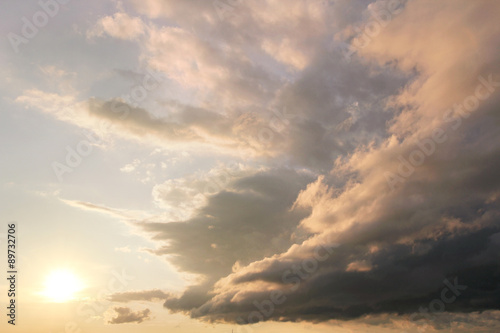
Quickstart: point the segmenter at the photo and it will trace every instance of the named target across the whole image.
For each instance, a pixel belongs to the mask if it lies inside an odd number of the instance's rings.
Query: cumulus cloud
[[[171,297],[166,301],[173,311],[184,311],[200,305],[207,300],[207,294],[218,279],[259,258],[283,251],[296,241],[292,233],[295,227],[305,215],[305,211],[301,210],[289,211],[295,196],[311,179],[310,175],[284,169],[271,171],[261,171],[251,175],[232,180],[224,190],[207,196],[207,204],[201,207],[187,220],[166,222],[142,222],[137,225],[152,235],[152,239],[158,241],[160,246],[149,251],[158,255],[165,256],[181,271],[199,275],[201,284],[188,289],[179,297]]]
[[[291,170],[277,170],[269,172],[263,171],[231,181],[224,190],[208,196],[206,205],[199,208],[191,218],[185,221],[167,222],[145,222],[139,224],[144,230],[153,234],[153,239],[167,243],[151,251],[159,255],[174,254],[173,261],[181,270],[218,278],[231,272],[236,262],[247,263],[263,255],[270,255],[276,251],[286,249],[291,243],[291,231],[304,215],[302,211],[289,211],[295,195],[310,179],[310,175],[297,173]],[[206,256],[208,250],[212,255]]]
[[[134,312],[130,308],[124,307],[116,307],[112,309],[115,311],[116,316],[107,322],[110,324],[115,324],[134,323],[138,324],[150,319],[150,315],[151,311],[149,309],[145,309],[141,311]]]
[[[106,16],[99,20],[94,27],[87,32],[87,37],[91,38],[96,37],[100,37],[106,34],[112,37],[127,40],[132,40],[137,38],[145,33],[146,27],[142,20],[138,17],[130,17],[127,13],[119,12],[111,16]]]

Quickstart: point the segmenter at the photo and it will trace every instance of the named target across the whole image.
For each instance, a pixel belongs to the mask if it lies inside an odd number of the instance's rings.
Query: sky
[[[418,333],[423,332],[500,332],[500,37],[500,2],[493,0],[183,0],[39,0],[0,3],[0,210],[1,281],[2,332],[141,332],[206,333],[331,332]],[[16,270],[13,297],[8,262],[13,258]],[[7,307],[15,303],[15,317]]]

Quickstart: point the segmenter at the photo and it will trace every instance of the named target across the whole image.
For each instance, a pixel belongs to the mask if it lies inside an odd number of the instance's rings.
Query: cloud
[[[221,41],[230,44],[235,51],[244,47],[253,49],[267,56],[271,56],[273,60],[293,69],[301,70],[311,63],[317,50],[317,43],[321,41],[324,36],[343,27],[348,23],[360,19],[362,11],[370,1],[363,0],[357,1],[328,1],[316,0],[312,1],[296,0],[289,1],[286,10],[275,1],[266,1],[208,2],[197,0],[186,1],[182,5],[170,0],[164,1],[150,0],[146,1],[134,1],[135,6],[140,12],[153,18],[164,17],[174,21],[180,26],[187,27],[203,38]],[[194,9],[200,16],[194,19],[192,13]]]
[[[314,257],[304,244],[286,254],[252,263],[216,284],[214,297],[208,302],[191,312],[192,316],[211,321],[224,321],[246,323],[262,320],[297,321],[328,321],[332,319],[348,320],[371,314],[389,313],[394,314],[419,314],[419,307],[428,307],[433,299],[439,299],[442,291],[446,286],[445,279],[455,285],[467,287],[452,303],[445,306],[447,312],[467,312],[498,308],[498,294],[494,276],[498,276],[497,256],[493,254],[498,245],[489,236],[499,229],[484,229],[464,236],[443,237],[433,242],[427,239],[408,245],[387,245],[379,252],[369,255],[367,249],[358,244],[340,244],[324,262],[316,262],[318,269],[310,260]],[[354,258],[369,258],[373,265],[372,269],[352,270],[350,259]],[[271,304],[272,292],[281,294],[280,300]],[[472,249],[463,250],[464,243]],[[229,312],[222,310],[229,307],[233,310]],[[305,265],[304,257],[309,259],[309,263]],[[484,284],[477,281],[491,281]],[[256,317],[255,311],[262,313]],[[361,247],[359,252],[353,249]]]
[[[106,16],[99,20],[94,27],[87,32],[87,38],[101,37],[105,34],[115,38],[127,40],[134,40],[145,33],[146,27],[142,20],[138,17],[131,17],[126,13],[118,12],[111,16]]]
[[[36,108],[50,114],[52,114],[62,121],[70,121],[72,113],[68,108],[69,107],[75,105],[75,97],[71,94],[65,95],[61,95],[54,93],[50,93],[35,89],[32,89],[23,91],[23,95],[18,96],[15,100],[15,102],[23,104],[27,107]]]
[[[499,210],[497,165],[499,160],[498,116],[494,111],[500,100],[496,86],[500,69],[497,54],[497,28],[483,29],[476,24],[479,16],[486,26],[496,27],[494,18],[500,7],[492,3],[470,3],[458,8],[455,2],[444,2],[436,9],[428,1],[414,0],[347,63],[332,63],[330,57],[342,61],[341,51],[316,52],[314,58],[292,82],[282,86],[272,99],[276,106],[283,106],[296,117],[288,119],[285,139],[279,149],[293,166],[306,166],[320,174],[315,181],[284,191],[275,171],[244,178],[231,187],[214,195],[186,222],[146,223],[141,226],[158,241],[168,243],[152,252],[168,256],[179,269],[204,276],[203,283],[189,287],[181,297],[168,299],[164,305],[171,310],[184,312],[202,320],[246,323],[258,320],[305,321],[351,320],[372,315],[393,314],[406,318],[439,297],[448,284],[466,286],[453,302],[446,303],[444,312],[471,313],[499,308],[498,261]],[[311,269],[317,247],[334,244],[341,244],[324,260]],[[286,301],[271,303],[272,291],[285,297]],[[387,173],[399,176],[396,187],[387,181]],[[286,236],[279,247],[270,246],[279,234]],[[365,20],[372,20],[367,8],[360,16]],[[491,93],[480,101],[478,91]],[[380,0],[374,7],[386,5]],[[461,42],[465,33],[468,43]]]
[[[139,159],[134,159],[134,161],[133,162],[128,164],[121,168],[120,167],[120,171],[127,173],[133,172],[141,162]]]
[[[108,321],[109,324],[137,323],[138,324],[150,319],[150,315],[151,311],[147,309],[140,311],[133,312],[130,308],[124,307],[117,307],[113,308],[117,316]]]
[[[304,215],[302,211],[292,212],[288,210],[293,202],[294,196],[311,176],[290,170],[277,170],[269,172],[264,171],[234,180],[224,189],[217,193],[208,196],[206,205],[199,208],[192,217],[185,221],[165,222],[144,222],[137,225],[153,235],[153,239],[165,244],[151,251],[159,255],[175,254],[172,261],[180,270],[203,275],[211,278],[223,276],[231,272],[236,261],[249,262],[266,254],[270,255],[280,249],[286,249],[291,241],[291,231]],[[210,256],[206,257],[209,250]]]
[[[188,219],[198,209],[205,205],[209,196],[224,190],[232,184],[237,179],[254,174],[257,170],[236,162],[226,165],[221,164],[217,166],[205,173],[200,173],[187,176],[182,178],[170,179],[160,184],[155,185],[152,192],[153,198],[156,204],[171,214],[173,219]]]
[[[330,53],[325,55],[292,84],[284,85],[282,89],[277,91],[273,107],[234,111],[223,114],[208,109],[180,104],[172,105],[162,108],[159,116],[141,107],[135,107],[120,99],[106,101],[94,98],[86,102],[77,102],[74,97],[47,93],[40,91],[27,91],[16,100],[24,104],[39,108],[59,119],[96,132],[99,137],[106,139],[115,135],[166,147],[184,149],[203,146],[223,154],[238,156],[250,154],[259,158],[279,158],[290,161],[294,164],[325,173],[339,156],[349,154],[359,145],[381,140],[388,135],[383,131],[392,113],[386,111],[382,101],[389,95],[397,91],[397,87],[405,81],[405,77],[390,70],[376,74],[370,72],[378,68],[364,67],[358,63],[346,69],[330,60]],[[346,81],[341,86],[324,73],[337,72],[339,78]],[[343,127],[346,121],[351,122],[346,131]],[[123,171],[132,169],[131,165]],[[343,57],[337,52],[337,58]],[[370,89],[372,94],[366,94]]]
[[[216,109],[218,113],[230,112],[236,108],[248,108],[253,106],[264,107],[264,102],[272,99],[273,93],[279,86],[279,78],[268,71],[261,65],[253,61],[246,52],[226,42],[216,41],[198,35],[189,30],[177,27],[152,28],[147,42],[144,46],[144,56],[150,67],[162,72],[187,90],[196,91],[195,100],[200,100],[202,106]]]
[[[202,304],[209,299],[208,294],[214,283],[220,278],[255,260],[284,250],[294,243],[292,232],[294,228],[305,215],[304,210],[289,211],[295,196],[311,178],[310,175],[290,170],[283,169],[271,171],[260,171],[250,175],[237,178],[228,183],[226,188],[208,196],[206,205],[199,207],[189,219],[182,221],[150,222],[141,222],[136,225],[151,235],[152,239],[158,242],[159,247],[149,251],[161,256],[166,256],[180,271],[199,275],[201,284],[188,288],[181,296],[168,298],[165,305],[174,311],[187,311]]]
[[[164,300],[168,298],[169,294],[157,289],[152,290],[134,291],[121,292],[112,294],[107,299],[112,302],[124,302],[124,303],[132,301],[153,301]]]
[[[115,217],[123,219],[132,219],[136,220],[137,219],[146,218],[147,213],[143,211],[137,211],[124,209],[120,209],[108,207],[104,205],[95,204],[93,203],[75,200],[59,199],[64,203],[70,206],[85,210],[94,211],[106,214]]]
[[[211,17],[199,31],[188,26],[170,27],[151,26],[145,39],[138,42],[142,50],[141,58],[151,67],[163,73],[175,86],[187,91],[195,91],[189,105],[174,99],[148,108],[124,99],[103,100],[98,98],[77,102],[74,96],[67,103],[72,105],[54,108],[52,101],[66,96],[52,96],[40,91],[26,91],[17,101],[38,107],[58,118],[109,136],[113,133],[126,137],[168,147],[206,147],[220,153],[236,156],[252,155],[259,158],[276,158],[318,171],[327,172],[338,157],[350,153],[359,145],[386,138],[385,127],[393,114],[386,110],[384,99],[393,94],[408,80],[409,75],[397,71],[390,66],[363,63],[356,59],[348,66],[344,66],[342,53],[338,50],[331,52],[323,41],[330,37],[327,20],[335,12],[336,4],[331,8],[323,1],[293,1],[286,12],[273,3],[265,1],[261,6],[250,3],[237,9],[246,12],[242,22],[219,20],[214,6],[192,1],[189,13],[196,7]],[[191,22],[183,5],[166,2],[159,4],[150,1],[138,7],[154,16],[147,7],[156,8],[157,14]],[[287,70],[277,70],[269,56],[273,52],[280,61],[295,68],[290,74]],[[290,10],[301,24],[294,24],[289,19]],[[210,39],[202,31],[215,30]],[[255,36],[263,35],[270,39],[263,41]],[[227,25],[237,24],[229,30]],[[334,32],[340,27],[330,27]],[[353,105],[357,110],[353,117]]]

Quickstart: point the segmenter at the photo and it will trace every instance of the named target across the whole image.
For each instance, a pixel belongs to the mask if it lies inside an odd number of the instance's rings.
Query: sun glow
[[[83,285],[80,279],[77,278],[71,271],[65,270],[57,270],[50,273],[47,277],[45,281],[45,288],[42,294],[48,299],[53,302],[64,302],[68,301],[73,300],[78,292],[83,289]]]

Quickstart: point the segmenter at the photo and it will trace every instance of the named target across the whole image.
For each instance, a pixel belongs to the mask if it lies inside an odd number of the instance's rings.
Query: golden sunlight
[[[67,270],[60,269],[52,272],[48,275],[45,281],[45,288],[42,294],[48,299],[53,302],[64,302],[68,301],[73,300],[78,292],[83,289],[83,284],[79,278],[72,272]]]

